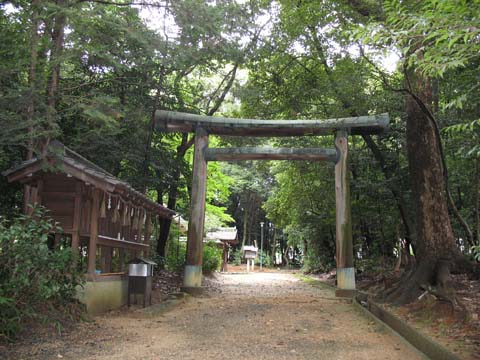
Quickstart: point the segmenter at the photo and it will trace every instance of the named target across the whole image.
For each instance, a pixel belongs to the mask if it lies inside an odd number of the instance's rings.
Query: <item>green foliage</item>
[[[272,257],[265,251],[261,252],[263,251],[260,250],[259,249],[257,258],[255,259],[255,263],[258,265],[260,265],[260,257],[262,260],[262,266],[267,268],[272,267],[274,263]]]
[[[476,245],[476,246],[471,247],[471,253],[476,261],[480,262],[480,245]]]
[[[241,265],[243,256],[243,251],[242,253],[241,249],[237,249],[232,252],[233,259],[232,264],[235,265]]]
[[[222,251],[214,242],[210,242],[203,245],[203,260],[202,269],[204,273],[210,273],[214,271],[219,270],[222,260]]]
[[[309,246],[305,255],[303,261],[302,271],[306,273],[321,273],[330,271],[335,265],[334,259],[330,251],[321,251],[325,249],[324,245],[320,242],[311,241],[308,243],[312,246]]]
[[[171,271],[182,271],[185,263],[186,251],[186,242],[180,242],[171,239],[165,259],[157,259],[157,261],[163,261],[167,269]],[[203,260],[202,269],[204,273],[210,273],[219,269],[222,261],[222,250],[216,246],[214,242],[204,243],[203,250]]]
[[[164,264],[166,268],[171,271],[176,271],[178,272],[182,270],[185,262],[186,250],[186,242],[180,242],[177,240],[170,239],[167,254],[164,260]]]
[[[213,205],[214,204],[206,203],[205,227],[206,232],[212,231],[219,228],[231,225],[234,220],[230,214],[226,213],[226,207]]]
[[[40,317],[47,311],[66,309],[70,303],[75,302],[76,288],[83,283],[83,277],[77,269],[73,260],[73,254],[70,247],[61,247],[51,250],[48,246],[48,238],[51,233],[59,230],[53,221],[45,216],[43,208],[35,207],[32,216],[20,216],[10,223],[4,221],[0,222],[0,283],[0,336],[11,340],[20,329],[22,321],[27,318],[35,318]]]

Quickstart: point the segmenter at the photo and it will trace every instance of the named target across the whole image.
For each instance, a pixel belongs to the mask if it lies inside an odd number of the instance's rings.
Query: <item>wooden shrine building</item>
[[[175,215],[173,211],[151,200],[122,181],[57,141],[53,141],[45,156],[33,158],[18,165],[4,172],[9,182],[18,181],[26,185],[26,204],[43,204],[49,211],[48,215],[58,222],[64,232],[52,234],[52,248],[60,244],[71,246],[73,252],[77,254],[77,264],[87,273],[87,282],[84,288],[79,290],[79,299],[87,305],[87,310],[92,313],[97,313],[126,304],[127,294],[127,278],[126,273],[128,261],[139,256],[147,255],[153,222],[158,218],[171,218]],[[26,213],[31,208],[27,206]]]
[[[213,241],[219,245],[222,249],[222,261],[221,272],[228,272],[228,264],[227,266],[229,253],[231,247],[239,243],[238,238],[238,233],[236,227],[231,228],[220,228],[216,230],[211,232],[207,232],[206,237],[206,241]]]
[[[352,296],[355,292],[355,274],[353,256],[353,247],[348,162],[348,135],[378,134],[384,132],[388,129],[389,118],[388,114],[319,120],[262,120],[213,117],[157,110],[155,116],[157,130],[170,132],[195,133],[193,176],[187,244],[187,252],[184,276],[184,291],[201,292],[202,274],[202,253],[205,212],[205,198],[208,161],[271,160],[302,160],[331,162],[335,164],[336,230],[337,296]],[[334,136],[334,148],[261,148],[255,147],[233,148],[209,148],[209,135],[268,137],[291,136]]]

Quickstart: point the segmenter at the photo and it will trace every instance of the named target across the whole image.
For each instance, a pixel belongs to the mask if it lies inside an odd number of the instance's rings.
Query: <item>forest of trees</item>
[[[391,130],[383,136],[350,136],[350,164],[354,251],[359,263],[394,261],[394,253],[401,255],[407,279],[390,294],[398,302],[408,302],[419,293],[418,283],[445,284],[443,277],[449,271],[474,271],[470,257],[480,243],[480,31],[480,2],[442,1],[309,0],[305,1],[165,0],[132,1],[122,0],[20,0],[3,2],[0,8],[0,171],[43,152],[55,138],[159,202],[187,217],[191,179],[193,135],[167,134],[153,131],[154,110],[159,109],[232,117],[274,119],[322,119],[384,113],[390,113]],[[302,255],[303,266],[310,271],[326,271],[335,266],[335,206],[333,165],[305,161],[278,162],[210,163],[207,190],[207,230],[222,226],[237,226],[242,244],[260,240],[260,221],[265,222],[265,248],[270,257],[278,250],[288,263],[287,251]],[[22,187],[0,178],[0,216],[10,219],[22,209]],[[333,137],[314,137],[269,139],[270,146],[333,147]],[[154,252],[165,257],[172,225],[167,219],[160,224]],[[260,145],[257,138],[214,138],[215,145]]]

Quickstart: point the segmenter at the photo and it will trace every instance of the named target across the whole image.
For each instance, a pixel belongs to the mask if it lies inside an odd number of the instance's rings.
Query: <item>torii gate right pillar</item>
[[[336,132],[335,143],[337,151],[337,161],[335,167],[335,183],[336,205],[336,259],[337,267],[336,271],[337,281],[337,287],[336,296],[345,296],[352,297],[355,293],[355,277],[353,257],[353,250],[352,227],[350,199],[350,190],[348,166],[348,134],[346,130],[340,130]]]

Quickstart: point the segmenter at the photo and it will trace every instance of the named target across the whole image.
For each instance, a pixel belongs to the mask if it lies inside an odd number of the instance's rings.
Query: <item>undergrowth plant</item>
[[[168,248],[167,256],[165,258],[165,267],[171,271],[182,271],[185,263],[186,251],[186,243],[184,242],[173,241]],[[222,249],[216,246],[216,244],[212,242],[208,242],[203,245],[202,269],[204,273],[210,273],[220,268],[222,257]]]
[[[83,276],[76,268],[72,252],[70,247],[49,248],[48,243],[49,234],[60,231],[57,225],[51,218],[47,217],[43,208],[39,207],[33,207],[32,216],[22,215],[10,222],[0,219],[0,339],[13,340],[15,336],[21,329],[24,320],[31,319],[41,320],[55,312],[68,312],[72,310],[71,303],[77,303],[75,296],[77,286],[83,284]]]
[[[207,242],[209,243],[204,244],[203,251],[203,258],[202,269],[204,273],[210,273],[219,269],[222,261],[222,249],[216,246],[216,244],[212,242]]]

